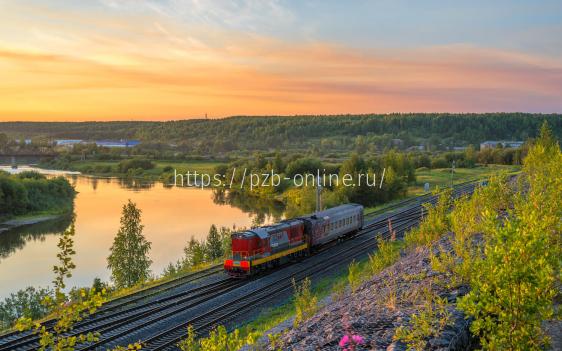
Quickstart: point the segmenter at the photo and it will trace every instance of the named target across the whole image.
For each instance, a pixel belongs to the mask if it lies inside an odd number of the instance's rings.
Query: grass
[[[250,336],[254,341],[263,336],[267,331],[295,315],[295,302],[293,297],[290,300],[278,306],[263,311],[253,320],[239,327],[240,336],[247,340]],[[312,285],[312,292],[320,301],[324,298],[333,293],[337,287],[347,285],[347,280],[348,274],[347,267],[343,267],[335,274],[321,279]],[[359,261],[359,264],[365,263],[366,259]]]
[[[451,168],[442,168],[440,169],[421,169],[416,171],[416,182],[409,187],[408,192],[409,195],[420,195],[424,193],[424,184],[429,182],[431,190],[438,186],[442,188],[450,186],[451,182]],[[454,184],[472,180],[486,178],[494,174],[501,172],[516,172],[520,170],[521,166],[503,165],[489,165],[485,166],[478,166],[474,168],[456,168],[454,172],[453,179]]]
[[[185,161],[181,162],[173,161],[153,161],[155,168],[144,171],[142,177],[153,179],[158,179],[160,175],[164,172],[164,168],[169,166],[177,170],[178,173],[195,172],[202,174],[212,174],[216,166],[223,164],[224,163],[213,161]],[[71,165],[72,170],[79,171],[88,174],[107,176],[122,176],[123,174],[116,171],[109,173],[96,173],[88,170],[96,169],[95,167],[109,166],[116,170],[119,161],[102,161],[88,160],[86,161],[73,161]]]
[[[432,191],[438,186],[441,188],[449,187],[451,183],[451,168],[442,168],[440,169],[422,169],[416,170],[416,182],[409,186],[407,196],[396,200],[375,206],[366,208],[364,212],[366,214],[382,209],[404,200],[425,194],[424,187],[424,183],[429,183]],[[474,168],[456,168],[453,179],[454,184],[462,183],[467,181],[487,178],[500,172],[506,172],[511,173],[520,171],[521,166],[505,165],[488,165],[486,166],[478,166]]]

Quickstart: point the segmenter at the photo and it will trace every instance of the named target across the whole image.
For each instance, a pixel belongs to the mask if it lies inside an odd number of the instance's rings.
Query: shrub
[[[348,282],[353,293],[354,292],[355,292],[362,282],[361,271],[361,269],[358,263],[354,260],[353,260],[348,267]]]
[[[296,312],[295,317],[293,324],[295,328],[301,323],[309,318],[315,314],[318,308],[317,303],[318,303],[317,298],[311,291],[311,281],[307,276],[302,282],[300,286],[297,285],[295,280],[293,278],[294,296],[294,300]]]
[[[447,189],[440,194],[436,205],[424,204],[424,208],[427,213],[420,223],[419,227],[412,230],[405,235],[404,241],[407,248],[412,248],[418,246],[431,244],[441,237],[445,233],[449,230],[449,222],[447,216],[447,212],[450,206],[451,190]]]
[[[119,162],[118,167],[119,172],[124,173],[128,173],[130,169],[131,170],[138,170],[136,169],[147,170],[152,169],[155,167],[154,163],[149,160],[141,159],[132,159],[130,160],[126,160]]]
[[[447,308],[447,299],[439,297],[429,289],[425,289],[423,295],[423,303],[420,312],[411,316],[410,326],[401,326],[396,329],[394,339],[403,341],[407,344],[409,349],[420,350],[426,350],[427,338],[439,335],[446,325],[450,323],[451,316]]]
[[[385,268],[391,265],[397,261],[400,257],[400,250],[402,246],[401,242],[397,241],[386,241],[379,237],[378,242],[378,248],[377,252],[369,255],[369,267],[372,274],[377,274]]]
[[[484,255],[474,262],[474,267],[470,279],[471,291],[459,301],[459,307],[474,320],[471,326],[471,331],[480,337],[480,341],[484,349],[539,350],[549,342],[541,327],[542,321],[553,317],[553,300],[557,293],[556,285],[560,278],[560,262],[562,255],[560,242],[562,203],[562,180],[559,175],[562,171],[562,154],[557,144],[548,143],[541,137],[536,145],[531,148],[525,161],[523,183],[525,187],[512,197],[512,206],[506,206],[507,217],[498,217],[495,211],[488,209],[483,214],[485,237]]]

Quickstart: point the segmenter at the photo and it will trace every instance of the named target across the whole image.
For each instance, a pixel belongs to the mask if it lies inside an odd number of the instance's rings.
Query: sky
[[[321,1],[231,0],[115,0],[58,1],[0,0],[0,121],[166,120],[239,115],[275,115],[416,112],[523,112],[562,113],[562,1],[479,1],[325,0]]]

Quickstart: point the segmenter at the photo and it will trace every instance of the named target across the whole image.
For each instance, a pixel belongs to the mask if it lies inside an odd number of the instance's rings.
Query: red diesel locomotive
[[[356,232],[363,227],[363,206],[356,204],[346,204],[302,217],[282,221],[276,224],[254,228],[249,230],[232,234],[232,257],[224,261],[224,267],[230,276],[237,277],[248,277],[277,265],[284,261],[308,255],[317,247],[328,242],[341,238]]]

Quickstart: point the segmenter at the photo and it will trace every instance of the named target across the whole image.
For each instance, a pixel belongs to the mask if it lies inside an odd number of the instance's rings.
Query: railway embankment
[[[469,323],[462,312],[456,308],[456,299],[469,291],[467,286],[448,288],[449,284],[445,275],[431,268],[430,253],[437,254],[443,250],[450,250],[450,236],[445,236],[434,244],[431,248],[421,247],[409,252],[404,251],[398,261],[365,281],[352,292],[350,288],[338,295],[332,295],[323,301],[323,307],[313,316],[296,327],[286,322],[270,332],[281,334],[276,348],[299,350],[341,350],[352,345],[349,340],[355,340],[354,350],[407,350],[405,342],[395,340],[395,336],[400,328],[405,331],[412,323],[412,318],[417,319],[418,326],[423,324],[425,334],[430,334],[425,349],[434,350],[465,350],[474,343],[469,330]]]

